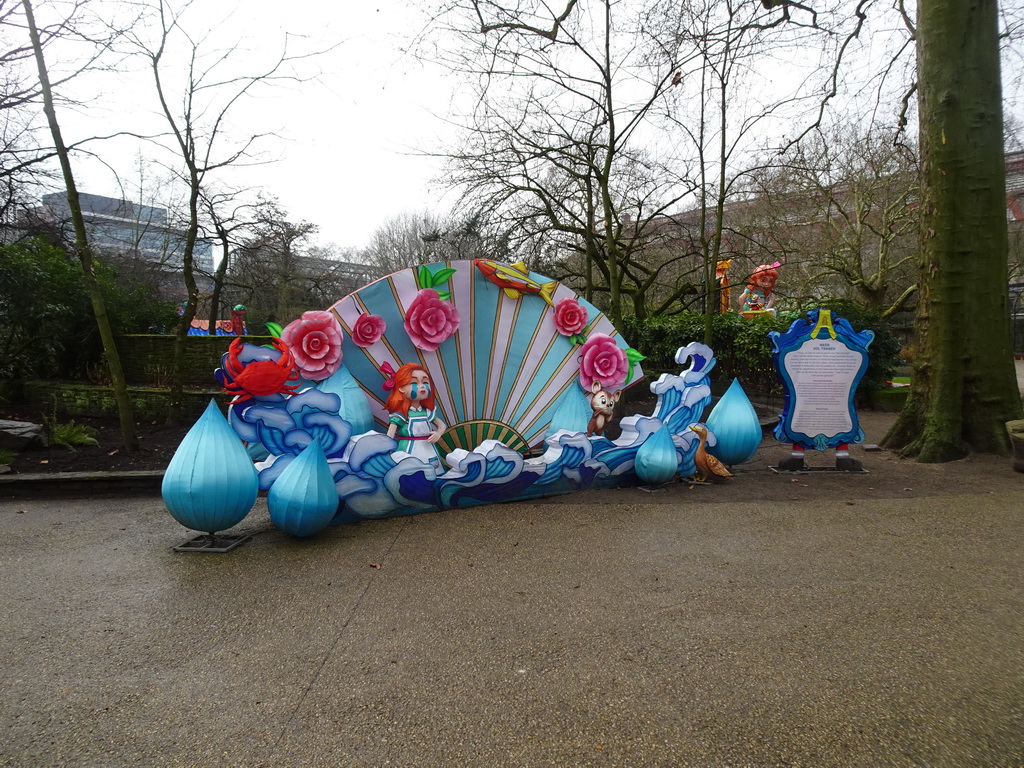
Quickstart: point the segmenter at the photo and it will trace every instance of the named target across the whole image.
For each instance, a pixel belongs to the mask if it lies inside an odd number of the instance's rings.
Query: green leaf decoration
[[[451,276],[455,274],[456,270],[452,268],[443,268],[430,275],[430,283],[425,287],[434,287],[443,284],[448,281]]]
[[[431,278],[431,274],[429,270],[426,266],[420,266],[417,271],[417,285],[420,290],[432,287]]]
[[[627,358],[627,360],[633,363],[639,362],[647,359],[645,355],[641,354],[638,350],[631,348],[627,348],[625,351]]]
[[[452,268],[444,268],[440,269],[435,272],[431,272],[427,266],[423,265],[417,269],[416,275],[417,285],[420,290],[434,288],[445,283],[455,274],[456,270]],[[438,291],[439,297],[445,300],[450,299],[451,295],[449,291]]]
[[[573,344],[580,345],[584,344],[586,340],[585,334],[581,333],[570,336],[569,339]]]
[[[637,350],[632,348],[627,348],[625,352],[629,365],[627,375],[627,381],[632,378],[634,369],[637,363],[646,359],[646,356],[642,354]]]
[[[277,338],[281,338],[283,332],[283,328],[280,324],[273,322],[266,322],[265,326],[269,334]]]

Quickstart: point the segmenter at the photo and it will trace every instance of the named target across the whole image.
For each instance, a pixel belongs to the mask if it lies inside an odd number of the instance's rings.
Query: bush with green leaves
[[[65,251],[38,237],[0,246],[0,379],[58,379],[81,378],[90,364],[96,364],[102,357],[102,346],[95,321],[91,300],[84,285],[81,265]],[[105,299],[108,315],[115,333],[169,328],[176,318],[174,303],[159,297],[156,287],[133,280],[98,262],[95,273]]]
[[[91,319],[91,308],[81,286],[81,267],[70,259],[65,252],[37,239],[0,246],[0,376],[10,379],[36,377],[41,378],[57,378],[56,373],[61,372],[64,354],[70,343],[80,342],[83,316]]]
[[[717,362],[711,374],[712,382],[723,388],[737,377],[748,393],[776,393],[782,390],[774,366],[770,331],[785,333],[796,319],[804,317],[805,313],[792,313],[745,318],[733,312],[712,316],[712,346]],[[657,317],[644,320],[629,316],[622,321],[622,333],[632,346],[647,356],[643,364],[646,373],[655,378],[662,372],[678,373],[680,366],[673,361],[677,349],[695,341],[703,341],[705,316],[698,313],[683,313],[670,317]],[[857,331],[871,328],[876,336],[870,347],[868,368],[858,389],[862,393],[881,388],[890,377],[898,362],[899,340],[885,321],[876,314],[851,302],[833,301],[819,305],[832,310],[833,315],[847,319]]]

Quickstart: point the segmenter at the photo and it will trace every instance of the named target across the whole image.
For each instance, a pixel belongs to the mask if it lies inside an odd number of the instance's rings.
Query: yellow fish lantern
[[[513,299],[519,299],[524,294],[538,294],[548,305],[553,306],[552,296],[557,286],[557,281],[541,284],[529,277],[529,270],[525,263],[521,262],[509,265],[487,259],[477,259],[472,262],[488,280],[503,290],[507,296]]]

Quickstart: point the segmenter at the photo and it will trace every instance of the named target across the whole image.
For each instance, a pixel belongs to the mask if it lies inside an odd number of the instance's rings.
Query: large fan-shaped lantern
[[[437,444],[444,455],[455,449],[471,449],[491,438],[521,452],[541,447],[550,427],[584,429],[591,413],[579,385],[582,343],[597,334],[609,335],[622,350],[628,347],[606,316],[567,287],[533,273],[522,272],[485,260],[440,262],[398,272],[359,289],[330,307],[346,334],[343,345],[345,366],[364,392],[371,413],[382,432],[389,424],[385,401],[393,384],[388,377],[403,364],[417,363],[430,375],[439,416],[448,429]],[[567,300],[576,310],[572,336],[556,323],[556,307]],[[383,331],[360,343],[359,324],[370,312],[381,318]],[[438,327],[410,330],[416,323],[420,305],[434,307]],[[625,381],[616,382],[616,388],[625,388],[644,376],[639,365],[631,365]],[[338,385],[333,376],[326,386],[336,392]],[[423,338],[429,332],[437,331],[437,337]],[[503,269],[510,281],[502,280]]]

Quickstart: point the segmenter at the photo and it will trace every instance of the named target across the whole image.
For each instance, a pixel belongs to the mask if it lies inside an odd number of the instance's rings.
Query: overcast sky
[[[301,85],[301,92],[281,90],[275,107],[284,117],[283,141],[274,143],[281,161],[255,171],[256,180],[279,197],[294,216],[319,224],[321,241],[347,246],[363,246],[380,223],[404,211],[440,210],[449,204],[430,183],[442,170],[439,162],[422,154],[438,146],[448,130],[439,115],[446,115],[452,84],[442,71],[401,53],[400,46],[415,30],[406,5],[398,0],[382,0],[378,3],[299,1],[305,19],[320,26],[317,36],[321,44],[337,44],[336,48],[318,59],[323,71],[318,83]],[[262,12],[270,20],[280,18],[281,2],[261,2]]]
[[[293,220],[306,220],[319,226],[318,242],[362,248],[381,224],[402,212],[447,212],[453,200],[430,182],[442,173],[441,163],[422,154],[453,139],[442,117],[448,113],[455,81],[444,72],[402,53],[402,47],[423,21],[404,0],[379,0],[375,3],[298,0],[290,4],[274,0],[246,0],[233,15],[225,3],[200,0],[193,6],[192,29],[214,29],[205,47],[212,52],[243,37],[255,60],[272,58],[286,30],[307,36],[293,45],[292,50],[334,48],[315,59],[320,75],[317,81],[279,88],[231,109],[236,122],[248,129],[277,133],[262,144],[268,163],[220,177],[233,184],[259,188],[279,199]],[[105,75],[102,95],[88,104],[85,115],[61,114],[73,134],[102,133],[129,120],[153,119],[157,107],[151,81],[140,74],[134,84]],[[83,191],[120,197],[116,171],[130,196],[139,144],[111,142],[95,147],[104,162],[82,160],[76,165]],[[157,157],[151,145],[144,153]]]
[[[446,114],[451,86],[444,73],[400,52],[403,43],[415,30],[414,21],[402,0],[383,0],[375,4],[297,0],[292,6],[268,0],[247,0],[244,9],[216,28],[207,48],[211,51],[242,36],[264,62],[273,59],[287,28],[306,37],[290,44],[290,51],[331,49],[314,59],[320,73],[315,81],[279,86],[232,108],[231,115],[244,130],[275,132],[260,144],[266,162],[247,169],[218,172],[217,179],[262,190],[280,199],[292,220],[305,220],[319,225],[318,242],[361,248],[384,221],[405,211],[439,211],[451,205],[430,182],[441,173],[440,163],[422,154],[439,144],[446,125],[433,114]],[[152,81],[143,73],[125,84],[123,76],[102,75],[89,83],[103,92],[79,114],[63,110],[59,115],[70,140],[130,126],[143,133],[161,129]],[[137,186],[138,142],[115,140],[91,147],[103,161],[79,157],[75,167],[83,191],[110,196],[132,195]],[[214,7],[200,1],[197,16],[212,25],[221,19],[202,15]],[[154,158],[161,156],[152,146],[142,145],[144,155]]]

